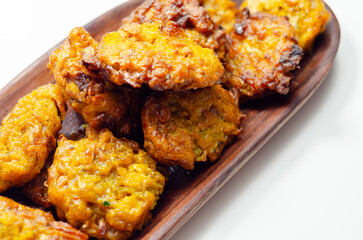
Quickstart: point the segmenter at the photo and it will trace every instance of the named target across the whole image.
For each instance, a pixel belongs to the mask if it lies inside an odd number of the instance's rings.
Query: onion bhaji
[[[267,13],[258,13],[250,15],[249,11],[245,8],[239,14],[237,18],[234,30],[229,36],[228,43],[228,49],[226,65],[225,82],[226,86],[232,89],[236,89],[242,96],[255,97],[262,96],[268,92],[276,91],[281,94],[287,94],[289,90],[290,81],[292,77],[291,71],[298,67],[300,61],[303,53],[302,49],[298,46],[293,29],[286,17],[279,17],[271,15]]]
[[[194,42],[195,42],[203,47],[212,49],[223,62],[226,50],[225,46],[226,38],[225,30],[213,22],[205,8],[201,7],[201,0],[147,0],[142,4],[128,17],[123,20],[124,24],[133,23],[140,23],[138,24],[156,22],[163,23],[174,22],[179,27],[193,31],[192,37]]]
[[[329,22],[330,16],[324,7],[324,2],[321,0],[245,0],[241,6],[241,8],[247,7],[252,13],[259,12],[267,12],[274,15],[281,16],[287,16],[296,33],[299,45],[305,50],[310,51],[314,40],[317,35],[324,32],[326,24]]]
[[[93,237],[101,239],[124,239],[132,235],[133,231],[140,229],[151,217],[150,210],[154,208],[159,197],[163,190],[165,179],[156,169],[156,162],[134,142],[124,139],[115,138],[109,130],[105,129],[100,132],[90,129],[86,130],[87,137],[78,141],[69,140],[61,136],[58,144],[53,163],[48,172],[48,193],[50,200],[56,207],[58,216],[62,219],[66,219],[71,225]]]
[[[13,186],[20,186],[31,180],[40,173],[49,154],[56,147],[56,141],[61,125],[61,120],[64,118],[66,105],[63,95],[59,87],[55,85],[50,84],[45,86],[40,87],[29,94],[20,99],[14,108],[2,121],[0,128],[0,193]]]
[[[87,235],[73,228],[67,223],[56,221],[50,213],[28,207],[18,203],[8,198],[0,196],[0,239],[7,240],[11,240],[15,239],[20,240],[28,240],[32,239],[37,240],[41,240],[45,239],[50,240],[84,240],[89,239]]]
[[[229,33],[233,30],[233,26],[234,26],[237,13],[236,3],[230,0],[202,0],[203,7],[207,10],[212,20],[217,24],[221,26],[225,29],[227,33]]]
[[[187,169],[192,170],[195,162],[206,161],[209,159],[212,163],[220,156],[223,149],[241,130],[240,125],[242,119],[246,116],[241,113],[236,101],[230,93],[219,85],[215,85],[211,87],[202,89],[178,92],[158,92],[150,96],[145,105],[142,112],[142,119],[145,141],[144,146],[148,153],[156,159],[160,163],[168,165],[179,165]]]
[[[90,63],[86,60],[90,68],[95,69],[100,72],[106,71],[110,81],[119,85],[127,83],[134,87],[141,87],[142,84],[147,84],[152,90],[178,90],[202,88],[212,85],[219,81],[224,71],[223,65],[211,49],[204,48],[192,41],[187,32],[171,23],[164,25],[153,23],[136,24],[136,23],[124,25],[122,28],[115,32],[108,33],[104,35],[97,50],[96,57],[100,62]]]
[[[48,67],[53,73],[58,84],[61,88],[65,96],[70,102],[73,109],[80,113],[87,123],[94,127],[98,128],[109,127],[120,121],[126,110],[123,97],[114,88],[113,84],[105,80],[106,76],[101,73],[91,71],[82,62],[83,56],[93,56],[95,50],[99,44],[82,28],[76,28],[71,31],[68,38],[59,50],[58,48],[50,57]]]

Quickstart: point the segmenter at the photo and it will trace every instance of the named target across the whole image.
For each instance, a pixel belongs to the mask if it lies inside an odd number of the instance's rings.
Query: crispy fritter
[[[267,12],[274,15],[281,16],[287,16],[295,31],[299,45],[305,50],[310,51],[314,40],[317,35],[324,32],[326,24],[329,22],[330,16],[324,7],[324,4],[322,0],[245,0],[242,5],[241,8],[247,7],[252,13],[259,12]]]
[[[230,0],[202,0],[203,7],[207,10],[212,20],[217,24],[221,26],[225,29],[227,33],[230,33],[233,29],[233,27],[235,23],[237,12],[236,3]]]
[[[117,95],[122,95],[124,102],[124,107],[127,109],[121,120],[115,123],[111,126],[109,126],[109,130],[111,130],[116,137],[125,137],[132,140],[143,143],[143,136],[141,122],[141,110],[145,102],[146,97],[148,96],[151,91],[150,89],[144,86],[140,88],[133,88],[127,85],[125,85],[116,89],[115,90]],[[86,123],[82,116],[78,113],[71,107],[69,107],[66,114],[64,121],[62,123],[62,128],[59,133],[64,135],[67,139],[74,140],[79,140],[85,137],[85,130],[90,125]]]
[[[14,108],[2,121],[0,128],[0,193],[13,186],[20,186],[29,181],[39,174],[49,154],[56,146],[56,139],[61,126],[61,120],[64,119],[66,103],[61,91],[58,86],[49,84],[45,86],[40,87],[29,94],[20,99]]]
[[[229,36],[226,66],[225,83],[229,88],[237,89],[241,95],[246,95],[249,97],[255,97],[264,95],[269,90],[275,91],[281,94],[287,94],[289,90],[289,86],[292,76],[290,72],[298,66],[302,56],[302,50],[297,44],[293,29],[286,18],[274,16],[267,13],[258,13],[251,15],[245,7],[238,16],[234,30]]]
[[[62,136],[59,140],[53,163],[48,172],[48,193],[50,200],[56,207],[58,216],[62,219],[66,219],[71,225],[92,236],[101,239],[124,239],[130,236],[133,231],[140,229],[151,217],[150,210],[154,208],[155,204],[163,190],[165,179],[156,169],[156,162],[134,142],[115,138],[109,130],[105,129],[99,133],[89,128],[86,132],[87,137],[78,141],[71,141]]]
[[[52,155],[51,153],[50,155],[46,161],[44,166],[39,175],[38,175],[31,181],[25,184],[22,188],[22,190],[27,197],[34,203],[39,206],[46,207],[44,208],[49,208],[53,206],[53,204],[49,201],[48,192],[47,194],[48,188],[46,182],[48,178],[48,169],[51,165],[53,162],[53,157],[54,151]]]
[[[207,11],[201,6],[199,0],[147,0],[137,8],[129,17],[125,18],[123,22],[124,24],[131,23],[148,23],[157,21],[166,22],[171,21],[175,22],[179,26],[184,28],[191,27],[195,28],[200,32],[205,33],[212,32],[215,28],[215,24],[209,16]]]
[[[166,89],[178,90],[202,88],[210,86],[219,81],[224,71],[224,69],[218,58],[211,49],[202,47],[191,40],[190,36],[193,32],[184,31],[171,23],[163,26],[156,23],[134,24],[124,25],[119,31],[108,33],[104,35],[97,50],[97,58],[101,62],[90,62],[85,60],[91,69],[95,69],[100,72],[107,71],[110,81],[120,85],[127,83],[134,87],[139,87],[143,84],[149,85],[151,89],[158,90],[168,90]]]
[[[124,19],[124,24],[131,23],[140,23],[138,24],[156,22],[167,23],[171,21],[175,23],[179,27],[191,30],[194,32],[193,37],[193,41],[204,47],[212,49],[223,62],[226,50],[225,45],[226,40],[225,35],[225,31],[218,25],[213,22],[205,8],[201,7],[199,0],[147,0],[142,4],[128,17]]]
[[[41,240],[45,239],[50,240],[77,240],[88,239],[87,235],[73,228],[67,223],[55,221],[53,217],[50,213],[28,207],[18,203],[8,198],[0,196],[0,239],[7,240]]]
[[[126,110],[124,103],[123,97],[115,91],[112,83],[105,81],[106,76],[89,70],[82,62],[83,55],[89,56],[92,55],[99,44],[82,28],[76,28],[71,31],[68,38],[59,50],[58,48],[50,57],[48,67],[53,73],[66,98],[70,101],[72,108],[82,115],[86,122],[92,126],[98,128],[109,127],[120,121]]]
[[[166,92],[154,93],[147,101],[142,112],[142,119],[145,142],[144,146],[148,153],[156,159],[160,163],[168,165],[179,165],[187,169],[194,169],[194,162],[207,161],[208,158],[212,163],[220,156],[223,149],[241,130],[240,128],[241,120],[245,117],[241,112],[235,100],[230,93],[219,85],[215,85],[209,88],[179,92]]]

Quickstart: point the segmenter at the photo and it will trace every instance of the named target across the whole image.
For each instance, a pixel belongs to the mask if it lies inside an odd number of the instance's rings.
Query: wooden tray
[[[225,150],[221,158],[213,164],[199,164],[194,171],[190,172],[176,168],[172,175],[171,179],[166,185],[165,191],[153,212],[153,219],[145,226],[143,230],[135,235],[133,239],[168,239],[217,191],[297,112],[312,95],[322,82],[330,69],[338,49],[340,38],[340,30],[338,22],[331,9],[327,7],[331,15],[331,19],[324,33],[318,37],[315,43],[313,53],[304,57],[301,65],[301,69],[295,72],[295,84],[288,96],[275,96],[243,106],[243,111],[248,115],[248,119],[244,122],[244,130],[234,143]],[[50,54],[63,43],[63,41],[38,59],[0,91],[0,116],[1,120],[13,107],[19,98],[30,92],[39,86],[55,81],[46,66]],[[140,4],[143,0],[132,0],[115,8],[99,17],[84,27],[98,41],[104,33],[118,29],[122,19]]]

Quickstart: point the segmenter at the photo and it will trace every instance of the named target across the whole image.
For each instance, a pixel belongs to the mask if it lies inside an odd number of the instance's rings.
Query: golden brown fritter
[[[46,161],[44,166],[39,175],[38,175],[31,181],[25,184],[22,188],[22,189],[24,193],[31,201],[39,206],[46,207],[44,208],[49,208],[54,205],[49,201],[48,192],[47,194],[48,188],[46,182],[48,178],[48,169],[51,165],[53,161],[53,157],[54,151],[52,155],[52,152]]]
[[[142,84],[147,84],[152,90],[168,90],[166,89],[178,90],[202,88],[210,86],[219,81],[224,71],[224,69],[218,58],[211,49],[204,48],[197,44],[189,37],[193,32],[183,30],[171,23],[163,26],[156,23],[134,24],[125,25],[118,31],[105,34],[102,39],[98,48],[95,58],[99,59],[99,62],[92,62],[85,60],[90,68],[95,69],[100,72],[106,71],[110,81],[116,84],[121,85],[127,83],[134,87],[141,87]]]
[[[241,95],[245,95],[249,97],[255,97],[264,95],[269,90],[275,91],[281,94],[287,94],[289,90],[289,86],[292,76],[290,72],[298,66],[302,56],[302,50],[297,44],[293,29],[285,17],[278,17],[265,13],[258,13],[250,15],[248,9],[243,9],[237,19],[234,30],[229,36],[226,66],[225,83],[229,88],[237,89]]]
[[[147,0],[129,15],[131,16],[124,19],[123,24],[132,23],[147,23],[159,21],[164,22],[173,21],[179,26],[185,28],[192,27],[203,33],[212,32],[215,28],[215,24],[210,18],[207,11],[201,6],[199,0]]]
[[[217,24],[221,26],[225,29],[227,33],[230,33],[233,29],[233,27],[235,23],[237,12],[236,3],[230,0],[202,0],[202,4],[203,6],[208,12],[212,20]]]
[[[40,87],[29,94],[20,99],[14,108],[2,121],[0,128],[0,193],[13,186],[20,186],[29,181],[39,174],[49,154],[56,146],[56,139],[61,126],[61,120],[64,119],[66,103],[61,91],[58,86],[49,84],[45,86]]]
[[[213,163],[221,154],[224,147],[241,131],[240,126],[241,120],[245,117],[241,112],[235,100],[230,93],[219,85],[215,85],[211,87],[203,89],[179,92],[162,92],[153,94],[147,101],[142,112],[142,119],[145,142],[144,146],[148,153],[156,159],[160,163],[168,165],[179,165],[187,169],[194,169],[194,162],[207,161],[208,158]]]
[[[145,23],[160,22],[164,24],[172,21],[179,27],[191,30],[194,32],[193,37],[193,41],[204,47],[212,49],[223,62],[226,50],[225,45],[226,41],[225,32],[221,27],[213,22],[205,8],[201,7],[200,0],[147,0],[142,4],[128,17],[124,19],[124,24],[131,23],[138,23],[140,24]]]
[[[55,221],[53,217],[50,213],[28,207],[18,203],[8,198],[0,196],[0,239],[5,240],[57,240],[84,240],[89,239],[87,235],[73,228],[67,223]]]
[[[299,45],[305,50],[311,50],[313,42],[316,36],[324,31],[326,25],[329,21],[330,17],[329,13],[325,10],[323,0],[245,0],[241,6],[241,8],[247,7],[252,13],[259,12],[267,12],[274,15],[281,16],[287,16],[295,31]]]
[[[132,140],[138,141],[143,138],[142,128],[141,123],[141,110],[144,104],[146,98],[151,91],[147,87],[137,88],[133,88],[127,85],[123,85],[123,86],[115,88],[115,95],[120,95],[123,99],[123,106],[126,110],[121,119],[111,125],[107,125],[108,129],[111,130],[116,137],[125,137]],[[63,134],[67,139],[74,140],[79,140],[85,137],[85,131],[89,124],[84,120],[82,116],[78,113],[71,107],[69,107],[64,120],[62,123],[62,128],[59,134]]]
[[[71,31],[68,38],[59,50],[58,48],[50,57],[48,67],[53,73],[66,98],[70,101],[72,108],[82,115],[86,122],[92,126],[98,128],[109,127],[120,121],[126,110],[123,97],[115,91],[112,83],[105,81],[106,76],[104,76],[100,73],[89,70],[82,62],[83,56],[92,56],[98,44],[83,28],[76,28]]]
[[[71,141],[63,137],[59,140],[53,163],[48,172],[48,193],[50,200],[56,207],[58,216],[62,219],[66,219],[71,225],[92,236],[101,239],[124,239],[132,235],[132,231],[139,230],[151,217],[150,210],[154,208],[155,204],[163,190],[165,179],[156,169],[156,163],[145,151],[141,150],[135,142],[115,138],[109,130],[105,129],[99,133],[89,128],[86,132],[87,137],[78,141]]]

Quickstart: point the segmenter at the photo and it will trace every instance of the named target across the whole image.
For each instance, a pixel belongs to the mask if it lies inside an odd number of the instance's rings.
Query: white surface
[[[341,25],[342,37],[339,51],[331,72],[326,80],[308,103],[204,206],[199,211],[174,237],[175,240],[194,239],[237,239],[254,240],[277,239],[281,240],[302,239],[363,239],[363,92],[363,47],[362,43],[363,3],[358,0],[326,0],[336,14]],[[0,87],[2,87],[41,55],[65,37],[73,27],[81,26],[121,2],[120,0],[97,1],[93,0],[75,0],[49,1],[45,0],[23,1],[0,1],[0,37],[1,55],[0,60],[1,72]]]

